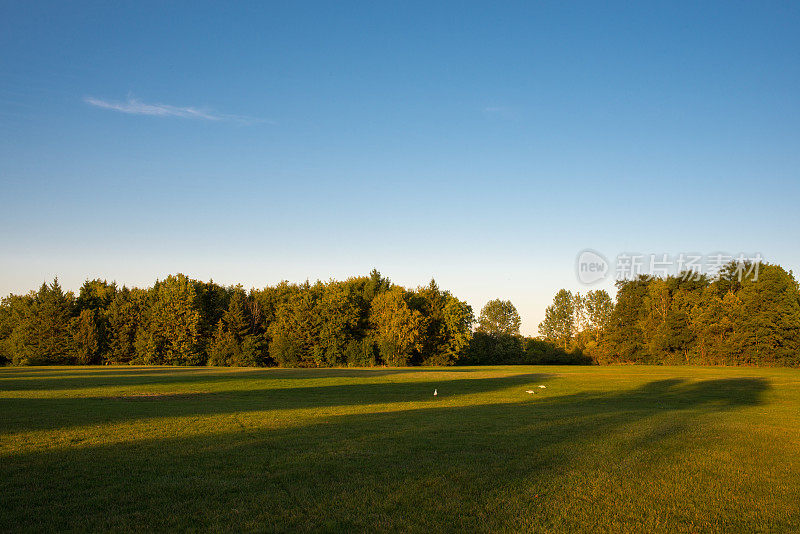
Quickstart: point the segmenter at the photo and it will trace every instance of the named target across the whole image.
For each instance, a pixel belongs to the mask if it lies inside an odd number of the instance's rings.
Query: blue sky
[[[234,9],[222,3],[90,3],[0,2],[0,183],[2,187],[0,293],[24,292],[57,275],[65,286],[75,290],[85,278],[100,277],[143,286],[170,273],[259,287],[282,280],[342,278],[377,268],[396,282],[413,287],[435,280],[479,309],[489,298],[510,298],[521,311],[524,332],[532,334],[558,288],[585,290],[576,280],[573,264],[579,251],[589,247],[613,259],[618,253],[757,253],[798,272],[800,179],[800,3],[559,3],[301,2],[236,4]]]

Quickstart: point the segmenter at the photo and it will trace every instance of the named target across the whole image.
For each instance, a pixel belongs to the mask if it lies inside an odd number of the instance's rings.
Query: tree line
[[[540,337],[573,354],[579,354],[601,364],[613,363],[800,366],[800,290],[792,273],[777,265],[762,263],[756,265],[731,262],[712,278],[691,271],[668,277],[643,276],[617,282],[616,302],[612,302],[605,291],[594,291],[582,296],[563,289],[558,292],[539,327]]]
[[[476,319],[470,306],[433,282],[413,290],[392,283],[377,271],[347,280],[297,284],[287,283],[246,291],[240,286],[225,286],[174,274],[148,288],[129,288],[102,280],[85,281],[76,295],[63,290],[57,280],[25,295],[10,295],[0,302],[0,363],[19,365],[121,364],[150,365],[282,366],[291,367],[523,364],[595,364],[624,363],[729,365],[800,365],[800,292],[793,275],[777,265],[744,266],[751,275],[742,277],[743,265],[729,264],[714,279],[691,272],[669,277],[642,277],[618,282],[616,301],[603,289],[582,294],[559,290],[539,327],[539,337],[520,336],[520,316],[510,300],[491,300]]]
[[[151,365],[287,366],[292,367],[356,366],[450,365],[456,362],[471,340],[474,317],[470,306],[432,283],[413,291],[396,285],[374,270],[368,275],[340,281],[294,284],[283,282],[275,286],[246,291],[240,286],[227,286],[194,280],[178,273],[145,289],[121,287],[103,280],[85,281],[77,295],[64,291],[56,280],[26,295],[10,295],[0,303],[0,358],[15,365],[124,364]]]

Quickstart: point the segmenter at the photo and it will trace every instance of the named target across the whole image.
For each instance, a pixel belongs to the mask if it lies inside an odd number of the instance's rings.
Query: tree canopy
[[[616,304],[603,292],[589,292],[585,297],[573,296],[566,290],[559,291],[540,326],[540,332],[545,339],[559,343],[566,350],[578,351],[599,363],[632,363],[722,365],[771,365],[800,366],[800,291],[792,273],[777,265],[762,263],[756,268],[730,263],[713,279],[687,272],[676,276],[658,277],[643,276],[617,282]]]
[[[240,286],[227,286],[193,280],[181,274],[170,276],[147,289],[120,287],[102,280],[87,280],[77,296],[62,290],[57,280],[25,296],[11,295],[0,303],[0,359],[19,365],[52,364],[119,364],[252,366],[273,365],[302,367],[396,365],[454,365],[465,353],[472,337],[473,313],[470,306],[432,283],[414,290],[395,285],[374,269],[369,275],[337,281],[295,284],[283,282],[275,286],[246,291]]]
[[[478,319],[478,324],[477,331],[483,333],[493,335],[519,335],[521,323],[521,319],[514,305],[508,300],[495,299],[488,302],[483,308]]]
[[[130,288],[101,280],[86,280],[76,295],[62,289],[58,279],[24,295],[10,295],[0,301],[0,362],[21,365],[116,364],[318,367],[337,366],[492,364],[548,364],[623,363],[800,366],[800,290],[792,273],[779,266],[765,263],[756,265],[727,265],[714,280],[691,273],[662,277],[639,277],[618,282],[615,300],[604,290],[589,291],[583,295],[563,289],[557,292],[534,338],[520,335],[520,315],[509,300],[491,299],[483,308],[476,324],[472,308],[433,281],[413,290],[392,283],[377,271],[342,281],[288,283],[251,290],[172,275],[148,288]],[[745,271],[759,276],[740,276]]]

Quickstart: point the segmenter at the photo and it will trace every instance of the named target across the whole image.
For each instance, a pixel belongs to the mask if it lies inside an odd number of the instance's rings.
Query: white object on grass
[[[433,394],[434,396],[438,396],[438,391],[439,390],[435,389]]]
[[[526,393],[531,394],[535,393],[535,391],[533,390],[526,390]]]
[[[542,389],[544,389],[547,387],[544,385],[539,385],[538,387]]]

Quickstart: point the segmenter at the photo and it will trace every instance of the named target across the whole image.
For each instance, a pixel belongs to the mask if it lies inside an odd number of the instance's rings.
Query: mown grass
[[[800,528],[800,371],[785,369],[630,367],[493,367],[489,368],[273,370],[198,368],[0,368],[0,531],[187,531],[553,531],[715,532],[796,531]]]

